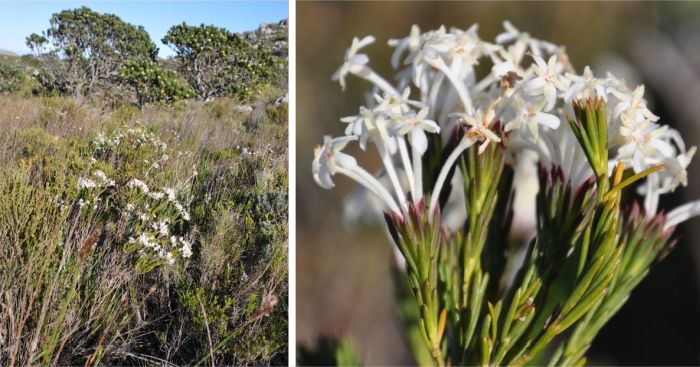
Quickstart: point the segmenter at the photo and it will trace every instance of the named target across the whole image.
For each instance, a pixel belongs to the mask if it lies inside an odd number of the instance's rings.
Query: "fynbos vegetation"
[[[287,92],[272,83],[259,83],[247,98],[253,103],[252,112],[238,107],[241,101],[224,97],[206,103],[199,101],[185,79],[155,58],[156,50],[143,28],[125,24],[116,16],[99,14],[84,8],[54,14],[49,31],[28,37],[36,55],[0,64],[0,81],[6,94],[0,97],[0,280],[0,365],[159,365],[286,364],[287,324],[287,135],[286,104],[275,102]],[[129,99],[111,98],[115,89]]]

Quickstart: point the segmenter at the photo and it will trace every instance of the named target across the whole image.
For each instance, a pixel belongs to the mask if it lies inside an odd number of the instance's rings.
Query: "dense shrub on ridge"
[[[220,97],[233,97],[246,102],[252,102],[257,92],[267,84],[283,87],[286,83],[286,52],[280,55],[279,44],[286,44],[286,25],[275,37],[274,50],[267,42],[249,41],[252,33],[236,34],[212,25],[190,26],[184,23],[171,27],[162,41],[177,53],[175,59],[157,60],[158,50],[143,27],[126,23],[116,15],[99,13],[83,7],[52,14],[50,27],[40,34],[33,33],[24,40],[34,56],[23,57],[23,61],[36,83],[32,91],[39,95],[78,96],[111,100],[115,105],[134,100],[139,107],[149,103],[169,105],[183,99],[196,98],[208,101]],[[180,77],[189,84],[189,89],[179,83]]]
[[[213,98],[223,96],[234,96],[240,99],[249,99],[258,86],[272,78],[275,65],[271,52],[261,45],[255,48],[239,35],[230,32],[225,29],[209,25],[191,26],[183,23],[172,27],[161,41],[176,52],[179,65],[179,71],[188,81],[199,98],[207,101]]]
[[[32,49],[39,59],[45,61],[36,71],[38,81],[49,91],[58,91],[63,94],[76,95],[88,95],[99,89],[107,89],[114,85],[117,72],[121,64],[127,60],[150,60],[155,61],[158,50],[143,27],[130,24],[111,14],[101,14],[84,6],[76,9],[62,11],[51,16],[49,28],[41,35],[33,34],[27,37],[26,42],[27,46]]]

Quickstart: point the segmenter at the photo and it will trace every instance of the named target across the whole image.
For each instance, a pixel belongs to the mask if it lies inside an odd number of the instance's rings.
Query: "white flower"
[[[428,208],[431,219],[444,185],[459,185],[458,179],[447,180],[447,176],[466,149],[478,142],[480,154],[492,143],[499,143],[503,137],[491,129],[496,121],[503,123],[508,142],[502,145],[507,157],[506,164],[513,166],[520,161],[528,161],[532,170],[535,164],[560,167],[571,182],[577,185],[590,178],[593,173],[581,146],[568,125],[560,126],[564,113],[571,110],[572,100],[597,97],[607,102],[610,154],[617,156],[608,163],[612,168],[619,160],[636,172],[658,165],[664,165],[664,170],[650,174],[642,188],[648,215],[655,215],[659,196],[687,183],[687,167],[696,149],[686,151],[679,132],[654,123],[660,119],[647,108],[642,85],[633,90],[609,73],[606,78],[597,78],[587,65],[580,74],[575,73],[563,47],[534,38],[505,21],[504,31],[491,43],[479,39],[476,24],[466,30],[441,28],[423,33],[415,25],[408,36],[387,42],[394,48],[391,63],[396,70],[394,86],[368,66],[369,58],[359,50],[374,41],[374,37],[356,38],[346,53],[344,62],[332,77],[344,87],[346,74],[352,74],[373,83],[374,104],[361,108],[357,116],[344,117],[346,138],[325,137],[323,146],[316,149],[312,170],[316,183],[325,188],[334,187],[333,176],[338,172],[357,182],[374,195],[372,207],[405,216],[410,200],[417,204],[423,197],[430,197]],[[443,166],[432,171],[432,193],[423,193],[423,157],[429,147],[429,137],[439,138],[437,148],[446,146],[460,121],[468,125],[460,141],[447,157],[440,156]],[[356,139],[364,151],[368,143],[375,144],[384,169],[375,177],[363,169],[353,157],[341,152],[348,143]],[[700,214],[700,204],[679,208],[671,224]],[[475,68],[484,58],[492,68],[483,76],[476,73]],[[444,212],[442,218],[455,218],[458,223],[464,217]],[[464,211],[464,207],[446,207],[440,210]],[[415,100],[411,99],[412,87],[416,87]],[[363,207],[352,201],[353,208]],[[403,192],[410,189],[410,197]]]
[[[674,150],[670,143],[666,141],[667,126],[660,126],[650,122],[646,122],[636,125],[626,124],[623,119],[623,125],[619,128],[619,133],[624,142],[618,149],[618,159],[629,162],[633,168],[635,172],[641,172],[649,166],[648,161],[650,159],[654,160],[660,157],[670,157],[674,155]]]
[[[477,141],[482,141],[478,149],[478,153],[481,154],[491,142],[500,142],[501,140],[491,129],[491,125],[495,116],[493,108],[489,108],[485,114],[482,110],[477,110],[474,116],[462,113],[453,114],[453,116],[457,117],[471,128],[465,133],[470,139]]]
[[[339,81],[342,89],[346,88],[345,76],[349,73],[355,73],[360,72],[365,65],[369,62],[369,57],[365,54],[358,54],[358,51],[362,48],[374,42],[375,38],[372,36],[367,36],[361,39],[356,37],[353,39],[351,47],[347,49],[343,63],[337,70],[331,78],[335,81]]]
[[[159,200],[163,198],[164,196],[164,194],[160,192],[150,192],[146,194],[154,200]]]
[[[505,50],[501,49],[494,52],[491,57],[494,64],[492,68],[491,73],[495,76],[500,78],[504,76],[510,72],[515,72],[517,75],[522,76],[523,72],[522,68],[511,53],[510,53]]]
[[[150,192],[148,187],[143,181],[136,179],[132,179],[127,183],[127,187],[132,188],[137,188],[141,190],[142,192],[146,193]]]
[[[192,255],[192,248],[191,243],[180,238],[180,242],[182,243],[181,252],[182,250],[182,257],[187,258],[191,257]]]
[[[353,135],[358,137],[360,146],[364,151],[370,138],[382,155],[395,153],[397,149],[396,142],[389,134],[387,127],[389,120],[382,115],[374,111],[361,106],[359,114],[355,116],[349,116],[339,119],[345,123],[349,123],[345,131],[346,135]]]
[[[100,170],[93,171],[93,175],[99,178],[102,182],[102,186],[108,186],[110,187],[115,186],[115,181],[112,180],[107,177],[104,172]]]
[[[79,189],[88,188],[94,188],[97,186],[96,185],[95,181],[85,178],[81,177],[77,179],[77,185]]]
[[[547,63],[538,55],[532,55],[536,65],[533,65],[534,71],[537,76],[524,82],[522,87],[525,92],[531,95],[537,95],[541,94],[544,98],[546,103],[542,111],[549,111],[556,105],[557,90],[566,90],[567,86],[569,82],[561,73],[560,67],[557,63],[557,55],[551,56]]]
[[[357,165],[355,158],[340,151],[350,142],[358,139],[356,136],[348,136],[333,138],[329,136],[325,136],[323,146],[317,147],[314,152],[315,156],[312,166],[312,171],[315,181],[322,187],[327,189],[335,187],[331,177],[337,173],[340,173],[352,179],[361,184],[383,200],[384,204],[391,210],[397,213],[401,213],[401,211],[389,192],[371,175]]]
[[[164,189],[163,187],[163,191],[167,196],[169,201],[173,202],[177,200],[176,198],[175,191],[171,188],[169,188],[165,187]]]
[[[150,248],[154,248],[159,247],[152,237],[146,234],[147,233],[141,233],[136,241],[145,247]]]
[[[411,91],[409,87],[406,87],[403,91],[401,95],[390,93],[384,93],[383,95],[375,94],[375,99],[378,104],[374,109],[374,111],[381,112],[386,112],[390,114],[400,114],[409,112],[411,107],[415,107],[421,109],[426,107],[424,103],[418,101],[410,100],[410,95]]]
[[[463,65],[476,65],[482,54],[483,45],[477,34],[479,25],[475,24],[464,32],[458,29],[451,29],[450,34],[446,37],[441,38],[439,42],[432,43],[431,47],[439,52],[443,55],[443,59],[449,60],[454,69],[459,69]]]
[[[423,155],[428,147],[428,142],[426,132],[434,134],[439,133],[440,128],[435,121],[427,119],[428,112],[428,108],[424,108],[417,113],[412,113],[402,115],[395,125],[392,127],[391,132],[401,135],[407,135],[410,143],[413,146]]]
[[[164,220],[158,223],[158,228],[159,232],[162,236],[167,237],[169,234],[169,228],[167,224],[167,220]]]
[[[496,36],[495,42],[499,44],[503,44],[516,41],[511,47],[511,52],[518,57],[515,58],[519,63],[528,48],[535,55],[542,56],[543,50],[551,54],[556,53],[559,49],[559,47],[549,42],[536,39],[531,37],[529,33],[519,31],[510,21],[504,21],[503,24],[505,30],[506,31]]]
[[[570,103],[575,98],[579,99],[582,98],[596,97],[601,98],[607,101],[608,99],[606,87],[602,81],[594,77],[594,76],[589,66],[586,66],[582,75],[580,76],[570,73],[565,74],[572,83],[564,94],[564,98],[565,102]]]
[[[638,123],[647,120],[654,122],[658,121],[659,117],[650,112],[646,106],[646,102],[643,97],[644,93],[644,86],[640,85],[631,93],[627,93],[612,89],[611,92],[615,97],[619,99],[619,103],[615,107],[613,111],[613,118],[619,118],[621,115],[625,117],[629,123]]]
[[[357,140],[357,136],[349,136],[334,138],[325,135],[323,147],[317,147],[314,152],[315,156],[312,166],[313,175],[316,182],[322,187],[328,189],[335,186],[330,176],[334,176],[340,167],[342,169],[353,170],[357,165],[356,159],[351,156],[341,152],[349,142]]]
[[[190,215],[189,213],[180,202],[174,201],[173,203],[180,214],[185,221],[189,221],[190,219]]]
[[[388,41],[388,45],[395,48],[393,55],[392,53],[391,63],[394,68],[397,68],[399,64],[401,55],[407,50],[410,52],[412,52],[416,50],[420,47],[422,34],[421,35],[420,28],[416,25],[412,25],[409,36],[405,38],[401,39],[393,39]]]
[[[696,147],[691,147],[688,151],[675,156],[663,158],[658,162],[666,167],[662,171],[658,172],[659,180],[659,187],[657,189],[659,194],[663,194],[674,191],[679,185],[687,186],[687,169],[696,151]]]
[[[557,129],[560,124],[560,119],[556,116],[552,114],[541,112],[541,106],[538,106],[527,103],[521,103],[515,110],[516,116],[511,120],[505,124],[505,130],[506,132],[525,126],[529,132],[532,138],[537,139],[539,134],[538,131],[539,130],[538,125],[542,125],[551,129]]]

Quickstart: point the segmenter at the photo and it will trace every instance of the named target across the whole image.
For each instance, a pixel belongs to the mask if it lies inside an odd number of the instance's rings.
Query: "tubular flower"
[[[435,365],[525,365],[551,354],[549,365],[585,365],[585,352],[602,326],[618,311],[653,263],[671,249],[674,227],[700,214],[700,200],[682,205],[665,215],[657,212],[661,196],[689,183],[688,167],[697,149],[686,146],[679,132],[663,124],[649,108],[644,97],[644,86],[630,87],[610,73],[603,76],[586,67],[580,75],[573,68],[563,47],[537,39],[504,21],[504,30],[492,43],[479,37],[477,24],[465,30],[442,27],[425,33],[413,25],[408,36],[387,42],[394,49],[390,64],[397,70],[393,78],[382,78],[369,67],[369,58],[357,51],[374,42],[374,37],[355,38],[334,78],[344,89],[346,75],[354,75],[372,84],[371,99],[356,115],[340,118],[347,126],[343,137],[326,136],[315,152],[312,168],[313,179],[323,188],[333,188],[336,173],[358,182],[362,188],[345,201],[344,215],[354,221],[383,220],[420,315],[415,324]],[[375,151],[383,164],[376,174],[369,173],[343,148],[357,142],[362,152]],[[521,257],[511,255],[511,242],[517,236],[527,243]],[[638,200],[629,206],[621,194],[637,183]],[[476,72],[476,65],[491,66],[486,74]],[[556,301],[550,297],[556,284]]]

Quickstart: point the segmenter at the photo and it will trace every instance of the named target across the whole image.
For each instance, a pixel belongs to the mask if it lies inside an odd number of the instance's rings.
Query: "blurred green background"
[[[414,364],[397,318],[390,267],[393,257],[389,242],[380,226],[344,226],[342,215],[344,197],[356,187],[353,182],[337,177],[335,190],[323,190],[312,181],[311,168],[314,148],[325,134],[342,135],[344,127],[338,118],[356,114],[370,85],[351,76],[345,93],[329,78],[339,65],[354,36],[374,35],[378,41],[366,49],[372,69],[387,77],[391,76],[389,39],[407,36],[411,24],[418,24],[424,32],[442,25],[464,28],[479,22],[481,38],[491,41],[501,31],[503,20],[510,20],[517,27],[536,37],[565,46],[577,71],[590,64],[597,76],[611,70],[625,78],[629,84],[644,83],[652,111],[661,116],[662,122],[680,130],[688,146],[700,144],[700,3],[610,2],[463,2],[345,2],[297,2],[297,9],[297,312],[297,336],[300,347],[313,348],[321,336],[348,336],[369,365]],[[700,219],[694,219],[680,226],[675,234],[680,240],[675,250],[662,262],[655,265],[647,279],[635,290],[627,304],[600,334],[589,355],[591,364],[622,365],[700,365]],[[689,167],[689,186],[662,199],[662,208],[672,208],[688,200],[700,198],[700,158]],[[350,149],[370,172],[379,166],[374,156]]]

